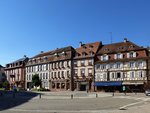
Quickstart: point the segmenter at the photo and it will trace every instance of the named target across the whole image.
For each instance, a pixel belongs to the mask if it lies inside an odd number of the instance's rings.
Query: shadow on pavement
[[[33,98],[39,95],[38,93],[28,92],[16,92],[16,93],[12,91],[0,91],[0,111],[5,110],[18,106],[27,102]]]

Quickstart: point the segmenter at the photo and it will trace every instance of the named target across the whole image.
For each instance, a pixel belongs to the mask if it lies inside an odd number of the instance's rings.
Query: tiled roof
[[[28,57],[24,57],[17,60],[7,64],[13,64],[14,63],[22,62],[28,59]],[[6,64],[6,65],[8,65]]]
[[[68,51],[72,49],[72,46],[68,46],[63,48],[58,48],[58,49],[46,52],[42,53],[39,54],[31,58],[37,58],[46,56],[56,54],[54,53],[59,53],[64,51]]]
[[[66,47],[50,51],[42,53],[39,54],[31,58],[27,64],[28,65],[42,64],[43,63],[51,62],[63,60],[67,60],[72,58],[73,53],[72,53],[74,50],[72,46],[67,46],[69,47]]]
[[[96,53],[100,45],[100,42],[93,42],[95,43],[82,44],[82,46],[78,48],[74,49],[76,50],[76,57],[74,58],[81,58],[88,57],[92,56],[91,53],[92,55],[93,53],[93,57]]]
[[[98,54],[102,54],[115,53],[127,51],[132,51],[142,49],[144,48],[140,47],[133,43],[129,41],[126,42],[123,42],[110,44],[104,45],[101,47],[97,53]]]

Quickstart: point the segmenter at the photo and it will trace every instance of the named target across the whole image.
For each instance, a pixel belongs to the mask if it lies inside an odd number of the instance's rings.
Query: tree
[[[32,82],[33,86],[37,86],[35,87],[41,86],[41,79],[40,81],[39,76],[40,75],[37,74],[33,75],[32,80]]]
[[[9,83],[7,80],[2,83],[3,88],[8,89],[9,89],[10,84]]]

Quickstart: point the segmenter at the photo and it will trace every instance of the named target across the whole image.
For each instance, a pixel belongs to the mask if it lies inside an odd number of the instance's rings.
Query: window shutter
[[[101,56],[101,61],[103,61],[103,56]]]
[[[110,59],[109,58],[108,54],[106,57],[106,60]]]
[[[129,58],[129,53],[127,53],[127,58]]]
[[[114,57],[114,59],[117,59],[117,54],[115,54]]]
[[[136,52],[134,52],[133,55],[133,57],[136,57]]]
[[[123,54],[120,54],[120,58],[122,59],[123,58]]]
[[[144,66],[146,66],[146,62],[144,60],[142,63],[142,66],[146,67]]]

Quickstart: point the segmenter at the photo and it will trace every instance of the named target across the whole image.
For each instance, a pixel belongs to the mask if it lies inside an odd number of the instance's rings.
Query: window
[[[130,78],[134,78],[135,74],[134,72],[130,72]]]
[[[115,73],[111,73],[112,78],[115,78]]]
[[[64,71],[62,71],[62,78],[64,78]]]
[[[106,64],[103,64],[99,67],[101,67],[101,69],[106,69]]]
[[[102,56],[101,57],[101,61],[105,61],[108,60],[109,56],[108,55],[104,55]]]
[[[40,75],[40,79],[42,79],[42,72]]]
[[[119,68],[117,69],[121,68],[121,63],[116,63],[116,68]]]
[[[77,61],[74,61],[74,66],[77,67]]]
[[[139,78],[142,78],[143,76],[142,71],[139,71]]]
[[[70,73],[71,72],[67,71],[67,77],[70,77]]]
[[[74,71],[75,76],[79,75],[78,74],[78,70],[76,68]]]
[[[96,66],[96,69],[100,69],[100,65],[98,63]]]
[[[85,61],[83,59],[81,62],[81,66],[84,66],[85,65]]]
[[[58,78],[60,78],[60,72],[58,72]]]
[[[81,69],[81,76],[85,76],[85,69]]]
[[[46,79],[48,79],[48,73],[46,73],[45,78]]]
[[[51,74],[51,78],[54,78],[53,73],[52,71]]]
[[[119,72],[117,72],[117,78],[121,78],[121,73]]]
[[[135,67],[134,63],[135,64],[134,62],[129,62],[129,67],[131,68]]]
[[[46,70],[48,70],[48,64],[46,64]]]
[[[116,53],[114,57],[116,58],[114,59],[122,59],[123,58],[123,54],[119,53],[117,55]]]
[[[89,68],[88,71],[88,75],[91,76],[92,76],[92,68]]]
[[[45,79],[45,73],[43,73],[43,79]]]
[[[136,52],[129,52],[131,53],[127,53],[127,58],[132,58],[136,57]]]
[[[88,65],[91,65],[89,66],[93,65],[92,60],[88,60]]]

